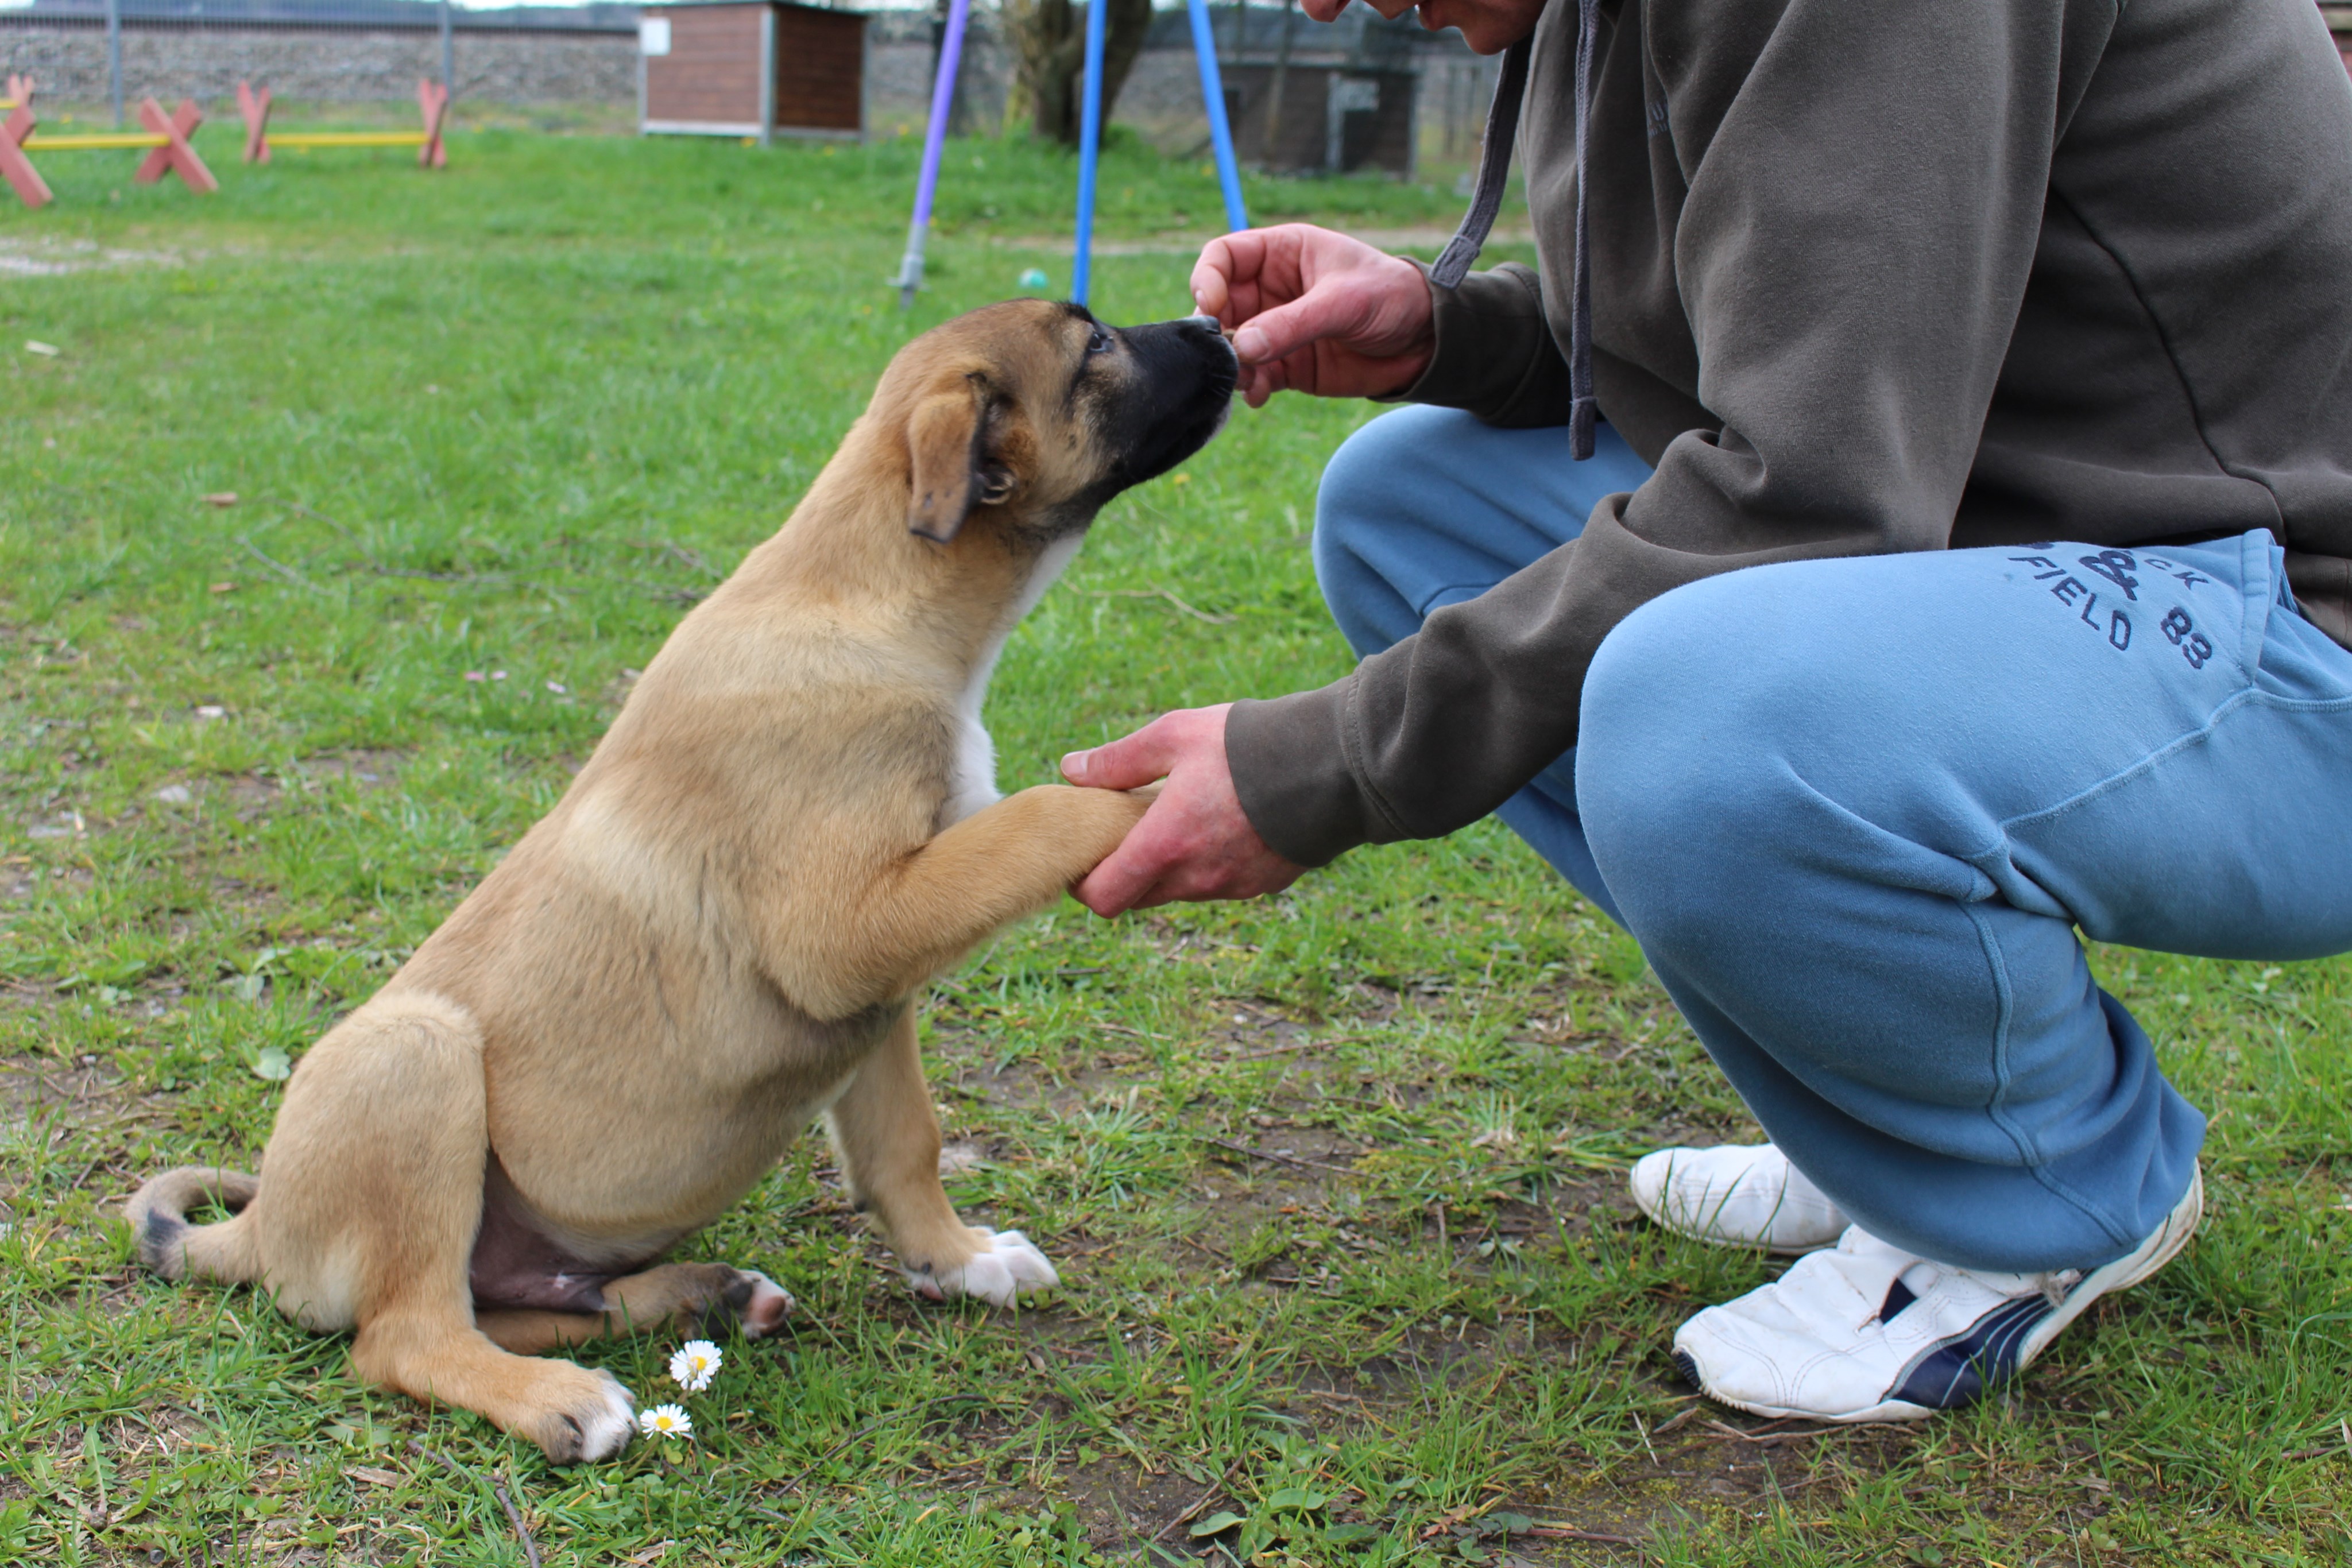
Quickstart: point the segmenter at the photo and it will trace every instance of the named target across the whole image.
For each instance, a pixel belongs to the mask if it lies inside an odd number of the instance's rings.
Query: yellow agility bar
[[[158,134],[122,132],[56,136],[32,135],[22,144],[27,152],[89,150],[150,149],[170,145],[170,139]]]
[[[268,144],[273,147],[294,148],[343,147],[413,147],[424,145],[427,139],[424,132],[273,132],[268,134]]]

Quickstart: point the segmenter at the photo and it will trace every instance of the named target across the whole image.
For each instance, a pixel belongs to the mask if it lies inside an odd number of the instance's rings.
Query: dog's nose
[[[1212,336],[1238,364],[1238,358],[1232,347],[1231,340],[1215,316],[1203,313],[1198,313],[1181,319],[1180,325],[1195,329]]]

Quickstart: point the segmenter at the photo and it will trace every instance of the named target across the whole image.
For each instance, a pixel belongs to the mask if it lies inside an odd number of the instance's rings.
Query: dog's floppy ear
[[[954,538],[982,485],[982,447],[984,427],[985,388],[977,376],[965,378],[961,384],[928,395],[917,403],[907,427],[913,480],[908,526],[912,533],[943,543]]]

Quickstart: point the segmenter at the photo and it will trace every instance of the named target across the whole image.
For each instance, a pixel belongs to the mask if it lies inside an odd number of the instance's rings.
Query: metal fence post
[[[124,97],[121,69],[120,0],[106,0],[105,7],[110,98],[113,120],[118,128],[124,123]]]
[[[445,89],[454,94],[454,57],[451,7],[450,0],[440,0],[438,15],[442,85]]]

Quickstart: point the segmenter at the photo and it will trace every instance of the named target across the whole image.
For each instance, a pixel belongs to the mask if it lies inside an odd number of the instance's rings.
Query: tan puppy
[[[1197,451],[1221,425],[1235,377],[1233,355],[1206,318],[1114,332],[1077,308],[1024,300],[971,313],[910,343],[792,518],[675,631],[568,791],[383,988],[308,1051],[292,1077],[257,1176],[184,1167],[147,1182],[128,1208],[142,1262],[165,1277],[257,1281],[308,1328],[354,1331],[353,1366],[367,1381],[475,1410],[562,1462],[611,1455],[632,1433],[632,1396],[609,1375],[534,1354],[628,1326],[733,1313],[753,1335],[777,1326],[791,1299],[759,1273],[653,1260],[744,1194],[812,1117],[825,1114],[847,1182],[920,1291],[1003,1302],[1056,1276],[1024,1237],[964,1226],[940,1189],[938,1128],[918,1060],[912,999],[926,980],[1003,925],[1052,903],[1115,847],[1148,804],[1139,795],[1045,786],[999,800],[980,704],[1009,632],[1067,561],[1101,504]],[[237,1212],[224,1222],[192,1228],[184,1212],[205,1199]]]

